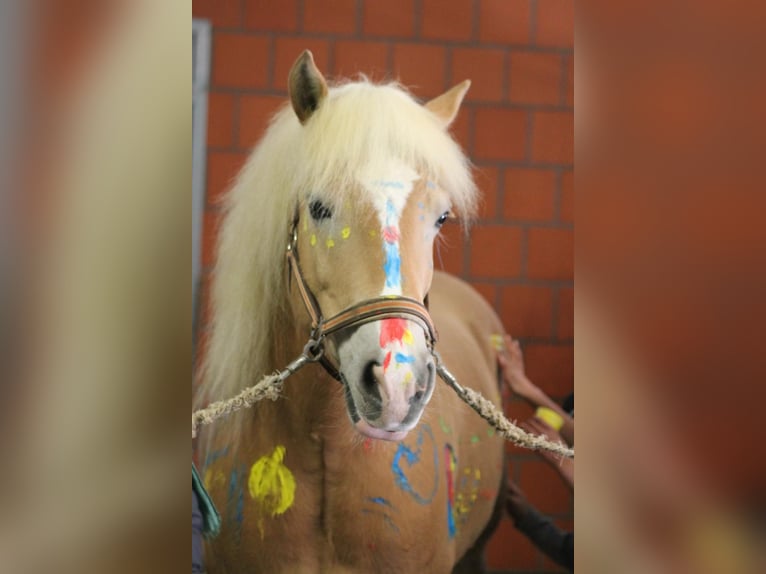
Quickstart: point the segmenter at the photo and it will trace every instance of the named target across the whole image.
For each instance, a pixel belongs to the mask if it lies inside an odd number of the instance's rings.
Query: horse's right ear
[[[328,93],[326,81],[316,66],[311,51],[305,50],[297,59],[290,71],[288,82],[289,92],[293,108],[301,124],[305,124],[309,118],[321,105]]]

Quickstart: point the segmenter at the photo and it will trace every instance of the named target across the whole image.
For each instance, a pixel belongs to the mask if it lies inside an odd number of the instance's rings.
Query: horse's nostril
[[[411,405],[422,401],[425,394],[423,391],[416,391],[410,399],[409,402]]]
[[[364,391],[380,403],[382,401],[380,392],[379,383],[375,373],[375,368],[379,366],[377,362],[371,361],[365,367],[362,374],[362,382]]]

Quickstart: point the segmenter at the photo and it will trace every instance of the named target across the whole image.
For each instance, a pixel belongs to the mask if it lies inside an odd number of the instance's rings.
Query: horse
[[[504,441],[445,385],[436,384],[434,350],[459,379],[501,406],[493,337],[504,330],[492,307],[465,282],[433,268],[441,228],[450,218],[471,221],[478,199],[470,163],[448,131],[471,84],[467,80],[423,105],[398,83],[376,84],[363,77],[329,86],[307,50],[296,61],[289,74],[289,99],[277,113],[226,196],[210,298],[210,323],[198,397],[227,398],[288,363],[307,349],[314,361],[288,379],[279,400],[261,402],[205,429],[198,450],[205,484],[222,516],[222,533],[208,544],[206,561],[210,572],[317,573],[482,572],[484,546],[499,521],[504,489]]]

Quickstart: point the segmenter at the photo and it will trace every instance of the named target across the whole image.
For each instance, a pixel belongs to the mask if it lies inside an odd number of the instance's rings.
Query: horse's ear
[[[457,115],[461,104],[471,84],[471,80],[465,80],[443,94],[431,100],[425,104],[426,108],[439,117],[445,127],[449,126],[454,120]]]
[[[290,71],[288,80],[289,92],[293,108],[300,122],[304,124],[309,118],[321,105],[328,93],[328,88],[324,78],[316,66],[311,51],[305,49],[293,65]]]

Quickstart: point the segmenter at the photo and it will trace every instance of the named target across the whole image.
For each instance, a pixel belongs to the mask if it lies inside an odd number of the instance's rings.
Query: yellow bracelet
[[[535,413],[535,417],[539,419],[558,432],[563,427],[564,421],[563,417],[555,411],[546,407],[539,407]]]

